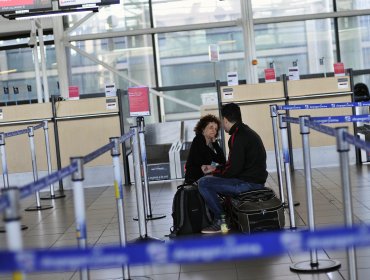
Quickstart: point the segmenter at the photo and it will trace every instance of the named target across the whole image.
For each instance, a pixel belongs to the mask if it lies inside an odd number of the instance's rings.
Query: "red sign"
[[[146,116],[150,115],[149,96],[149,88],[147,87],[129,87],[128,90],[129,108],[131,117],[136,116]]]
[[[32,0],[13,0],[9,1],[5,0],[0,0],[0,7],[5,7],[20,6],[33,5],[34,3],[34,1]]]
[[[271,82],[276,82],[276,78],[275,69],[273,68],[266,68],[268,69],[264,69],[265,77],[265,81],[266,83]]]
[[[345,74],[344,64],[339,62],[340,63],[335,63],[334,66],[334,72],[335,76],[344,76]]]
[[[74,100],[79,99],[79,87],[77,86],[69,86],[69,99]]]

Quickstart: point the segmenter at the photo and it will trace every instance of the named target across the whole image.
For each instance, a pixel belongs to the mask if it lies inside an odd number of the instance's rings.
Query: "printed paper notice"
[[[219,46],[216,44],[213,44],[209,45],[209,61],[212,62],[218,62],[219,60]]]
[[[335,76],[345,76],[345,72],[344,65],[343,63],[335,63],[334,66],[334,72]]]
[[[79,98],[79,87],[77,86],[69,86],[69,100],[78,100]]]
[[[227,72],[227,85],[229,86],[233,86],[238,85],[238,73],[236,72]]]
[[[113,110],[117,109],[117,102],[116,98],[106,98],[106,109],[109,110]]]
[[[296,65],[295,67],[289,67],[288,72],[289,72],[288,77],[289,75],[289,80],[300,80],[299,69]]]
[[[276,78],[275,69],[273,68],[266,68],[268,69],[264,69],[265,77],[265,82],[268,83],[272,82],[276,82]]]
[[[149,96],[149,88],[147,87],[129,87],[128,90],[129,108],[131,117],[136,116],[146,116],[150,115]]]
[[[229,100],[234,98],[233,93],[233,89],[231,88],[225,88],[222,90],[223,96],[223,100]]]
[[[348,78],[338,78],[338,89],[349,89],[349,82]]]

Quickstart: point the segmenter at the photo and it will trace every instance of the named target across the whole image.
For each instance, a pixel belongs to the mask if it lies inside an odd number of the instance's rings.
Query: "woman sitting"
[[[218,133],[220,126],[220,121],[216,116],[212,115],[206,115],[201,118],[196,125],[194,129],[196,135],[193,140],[190,149],[185,168],[185,183],[192,184],[205,175],[204,174],[201,168],[202,165],[213,165],[224,164],[226,161],[223,151],[218,143],[217,139]]]

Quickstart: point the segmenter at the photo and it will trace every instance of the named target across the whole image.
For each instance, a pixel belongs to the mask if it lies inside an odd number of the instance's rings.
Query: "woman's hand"
[[[204,174],[208,174],[213,172],[213,171],[217,168],[211,165],[202,165],[201,168]]]

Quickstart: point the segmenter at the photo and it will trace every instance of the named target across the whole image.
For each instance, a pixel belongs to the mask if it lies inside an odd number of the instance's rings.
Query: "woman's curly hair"
[[[212,122],[217,124],[218,128],[218,130],[216,136],[216,137],[218,136],[218,132],[220,128],[221,124],[219,119],[216,116],[209,114],[200,118],[194,129],[194,132],[197,134],[201,134],[207,125]]]

